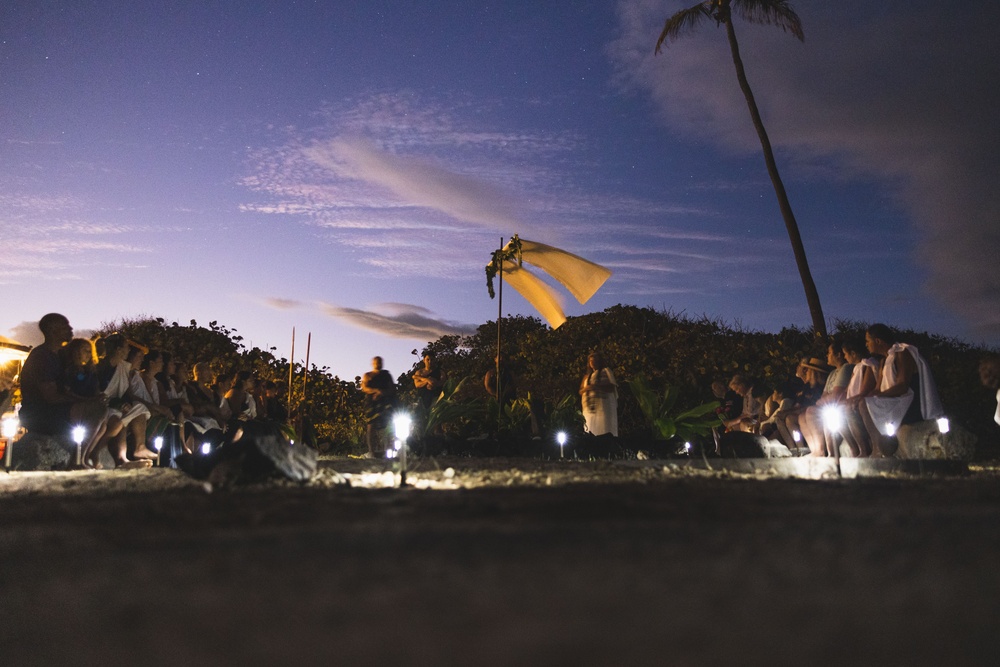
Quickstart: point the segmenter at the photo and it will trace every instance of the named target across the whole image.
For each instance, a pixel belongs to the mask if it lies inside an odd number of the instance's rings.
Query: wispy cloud
[[[266,305],[272,308],[280,310],[290,310],[302,307],[304,303],[298,300],[275,297],[269,297],[264,300]]]
[[[468,335],[475,332],[475,326],[446,321],[429,317],[434,314],[425,308],[408,304],[392,303],[374,307],[384,311],[348,308],[327,304],[321,306],[326,314],[355,326],[395,338],[411,339],[425,341],[435,340],[444,335]]]
[[[517,232],[523,237],[560,245],[569,238],[579,243],[581,227],[594,239],[620,233],[627,223],[649,230],[653,217],[660,224],[675,217],[714,215],[711,211],[606,192],[595,192],[571,181],[561,162],[583,140],[574,134],[504,130],[489,101],[429,100],[405,91],[376,94],[323,110],[320,127],[292,131],[278,147],[253,151],[248,155],[246,176],[240,182],[255,195],[241,207],[246,212],[289,216],[324,230],[341,245],[358,249],[354,260],[384,276],[420,275],[463,280],[482,269],[484,240]]]

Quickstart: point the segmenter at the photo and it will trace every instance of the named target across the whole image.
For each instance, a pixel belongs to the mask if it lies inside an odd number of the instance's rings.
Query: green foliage
[[[712,380],[728,380],[735,372],[755,377],[761,388],[772,387],[790,378],[801,357],[824,356],[826,342],[801,329],[789,328],[773,333],[746,330],[704,317],[694,319],[648,308],[620,305],[569,320],[555,331],[536,318],[520,316],[503,318],[503,344],[509,370],[515,375],[518,401],[503,413],[502,430],[516,435],[528,431],[530,397],[546,406],[548,430],[579,431],[581,422],[578,390],[590,350],[600,349],[622,388],[627,383],[633,391],[619,391],[619,431],[623,438],[648,437],[653,424],[646,414],[665,415],[675,421],[656,428],[659,437],[681,436],[683,424],[707,421]],[[497,426],[497,402],[488,398],[481,379],[495,362],[497,323],[490,321],[468,336],[448,335],[428,343],[422,351],[433,351],[450,381],[432,419],[449,438],[461,438],[493,432]],[[246,349],[237,332],[212,322],[208,326],[168,324],[161,319],[146,318],[106,325],[104,332],[118,329],[136,341],[178,354],[189,362],[210,361],[218,370],[252,369],[261,379],[288,380],[288,360],[274,358],[272,350]],[[923,332],[899,331],[899,339],[915,345],[931,366],[946,412],[953,421],[994,442],[993,395],[978,385],[977,365],[987,349]],[[342,381],[325,368],[309,367],[308,372],[296,363],[290,403],[300,434],[303,420],[314,425],[317,440],[339,454],[363,451],[365,423],[359,380]],[[837,320],[836,335],[862,338],[867,323]],[[655,402],[634,389],[637,379],[644,388],[669,387],[669,396],[659,394]],[[413,381],[404,373],[401,395],[404,399]]]
[[[457,380],[453,377],[449,377],[445,382],[441,393],[429,407],[424,434],[428,436],[438,431],[446,434],[450,431],[457,430],[461,425],[481,419],[483,415],[483,405],[479,402],[460,401],[456,396],[469,378],[467,377]]]
[[[661,395],[652,390],[643,376],[639,375],[628,383],[651,430],[655,439],[668,440],[676,437],[682,440],[689,440],[696,436],[708,435],[713,427],[719,426],[720,421],[713,411],[720,405],[718,401],[707,402],[685,411],[672,415],[680,393],[668,384]]]

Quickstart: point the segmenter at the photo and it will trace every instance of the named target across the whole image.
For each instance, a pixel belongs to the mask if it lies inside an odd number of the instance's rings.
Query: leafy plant
[[[676,388],[667,385],[661,395],[648,386],[644,377],[640,375],[628,383],[651,430],[655,439],[668,440],[675,437],[686,440],[696,436],[704,436],[711,432],[712,428],[719,425],[719,419],[713,412],[720,405],[718,401],[711,401],[671,416],[680,393]]]
[[[453,378],[448,378],[445,382],[441,393],[429,407],[424,434],[429,436],[438,429],[454,423],[478,418],[482,416],[482,407],[479,403],[458,401],[457,395],[469,377],[465,377],[460,380]]]

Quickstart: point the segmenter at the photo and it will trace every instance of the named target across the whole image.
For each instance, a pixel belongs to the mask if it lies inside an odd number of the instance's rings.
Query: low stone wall
[[[896,434],[899,442],[898,458],[910,460],[946,460],[969,461],[973,458],[978,437],[959,425],[952,425],[948,433],[941,434],[936,421],[930,420],[901,426]]]
[[[76,461],[76,445],[67,438],[57,438],[52,436],[29,432],[16,442],[11,445],[11,470],[30,471],[41,471],[64,470],[72,468]]]

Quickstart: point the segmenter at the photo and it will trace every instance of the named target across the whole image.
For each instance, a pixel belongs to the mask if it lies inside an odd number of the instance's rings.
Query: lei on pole
[[[491,299],[495,298],[494,279],[501,270],[503,262],[510,261],[516,262],[519,267],[522,266],[521,249],[521,241],[516,233],[507,244],[502,248],[493,251],[491,262],[485,267],[488,291]]]

